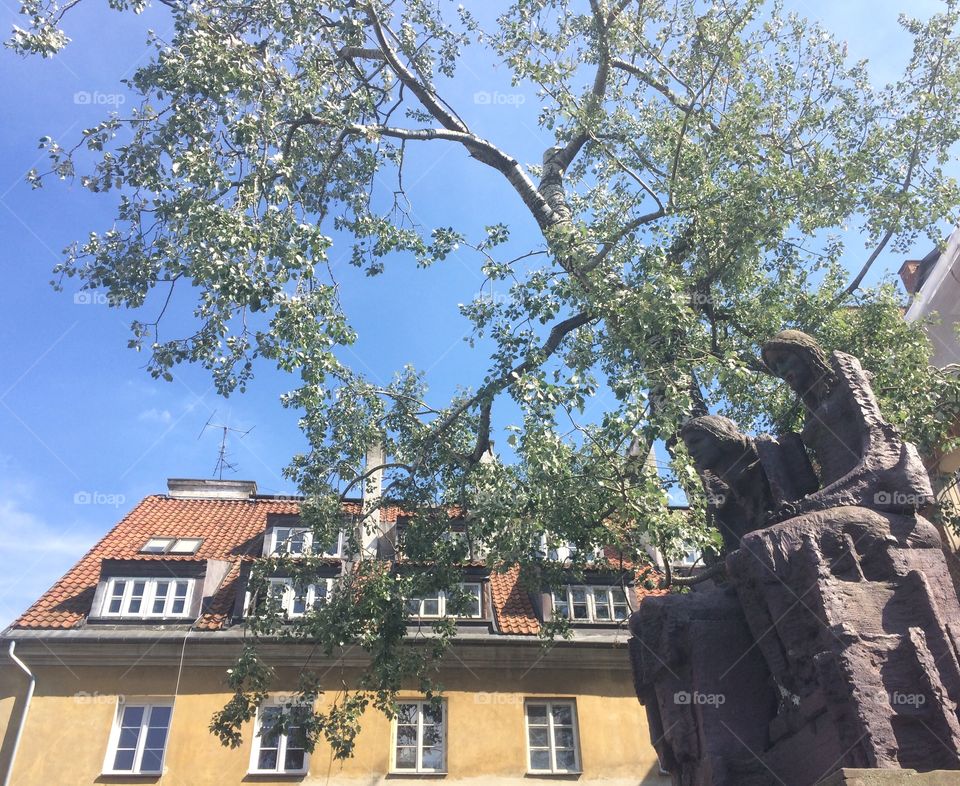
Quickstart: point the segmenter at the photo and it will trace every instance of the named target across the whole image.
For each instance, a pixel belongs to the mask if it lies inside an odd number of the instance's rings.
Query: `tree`
[[[55,275],[107,293],[110,303],[139,310],[159,299],[155,318],[134,320],[132,346],[149,352],[151,374],[168,379],[179,362],[202,363],[224,395],[246,388],[259,358],[300,376],[283,404],[299,412],[310,449],[287,469],[307,497],[304,512],[322,543],[341,527],[342,501],[371,479],[362,459],[374,443],[385,445],[386,497],[411,513],[406,555],[438,566],[430,575],[394,575],[375,560],[359,558],[331,603],[290,627],[269,603],[249,622],[253,635],[315,638],[329,655],[347,641],[368,651],[371,665],[359,687],[304,724],[311,746],[325,734],[339,755],[349,755],[361,713],[371,703],[390,713],[400,682],[413,676],[432,692],[431,666],[456,632],[448,620],[439,622],[423,647],[406,645],[403,599],[454,586],[466,545],[443,537],[453,510],[494,567],[519,565],[530,581],[548,583],[560,568],[539,551],[541,540],[575,542],[574,572],[605,543],[636,559],[653,542],[668,556],[687,544],[715,545],[682,445],[662,478],[642,460],[656,440],[669,440],[691,414],[722,410],[747,428],[788,428],[798,410],[757,361],[759,342],[788,325],[865,358],[886,411],[923,450],[941,443],[960,401],[958,380],[928,367],[929,347],[919,328],[905,325],[891,281],[865,291],[863,281],[884,250],[905,251],[922,235],[937,240],[941,219],[956,221],[960,189],[943,171],[960,131],[960,49],[956,0],[927,21],[900,19],[915,44],[902,78],[879,90],[871,85],[866,63],[849,63],[842,45],[820,26],[754,0],[518,0],[485,30],[465,8],[423,0],[336,0],[307,3],[163,0],[176,24],[172,41],[154,39],[155,53],[128,83],[142,101],[127,117],[112,113],[71,148],[44,137],[51,169],[29,174],[32,184],[78,176],[89,191],[120,193],[115,225],[70,248]],[[332,245],[352,244],[352,262],[373,277],[403,256],[431,266],[458,248],[468,250],[488,280],[509,286],[509,298],[479,297],[460,310],[494,349],[483,376],[451,402],[430,401],[421,373],[406,367],[384,388],[339,360],[336,350],[356,339],[327,262]],[[491,208],[485,230],[417,226],[403,186],[407,151],[416,146],[454,146],[510,187],[507,221]],[[507,67],[514,82],[537,91],[540,127],[556,140],[535,163],[524,163],[460,119],[453,90],[466,51]],[[253,646],[230,673],[236,696],[212,724],[221,739],[234,745],[272,678]],[[11,39],[17,51],[48,56],[67,43],[60,24],[74,3],[29,0],[23,8],[31,23]],[[183,338],[161,340],[158,328],[168,303],[195,295],[196,332]],[[512,400],[518,423],[502,426],[516,459],[510,464],[484,461],[500,411]],[[847,281],[840,230],[858,231],[869,250],[857,275]],[[665,488],[680,483],[695,504],[690,517],[666,510]],[[585,403],[603,386],[617,402],[597,418],[584,418]],[[535,246],[517,248],[517,228],[536,228]],[[307,672],[301,689],[309,698],[324,686]],[[286,566],[308,579],[311,562]],[[76,162],[91,151],[96,163],[85,169]],[[376,526],[369,509],[359,525]]]

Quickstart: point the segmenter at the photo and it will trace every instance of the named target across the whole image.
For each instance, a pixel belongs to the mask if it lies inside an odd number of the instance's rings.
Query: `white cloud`
[[[32,604],[91,547],[97,538],[78,520],[59,521],[54,526],[29,509],[33,501],[45,499],[31,485],[4,480],[0,485],[0,629],[4,628]]]
[[[138,420],[142,422],[153,423],[159,423],[165,425],[172,423],[173,417],[169,410],[164,409],[160,410],[156,408],[151,408],[141,412],[138,416]]]

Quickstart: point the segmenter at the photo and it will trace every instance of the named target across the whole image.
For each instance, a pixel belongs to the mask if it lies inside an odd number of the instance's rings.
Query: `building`
[[[15,784],[188,784],[275,783],[374,784],[393,779],[495,784],[555,782],[557,776],[574,777],[582,784],[662,784],[669,780],[660,774],[642,706],[636,702],[626,648],[626,616],[644,591],[631,589],[629,599],[605,570],[591,571],[588,583],[530,593],[519,587],[517,570],[495,574],[477,559],[464,566],[464,588],[477,599],[458,622],[459,636],[440,673],[445,688],[441,708],[431,707],[416,690],[403,691],[400,715],[392,721],[372,709],[365,714],[353,758],[339,763],[324,741],[309,755],[294,735],[258,735],[255,730],[276,711],[265,704],[255,722],[245,725],[241,748],[226,748],[207,730],[212,716],[231,696],[225,676],[243,645],[247,574],[254,561],[276,548],[293,554],[310,548],[309,534],[298,528],[299,500],[258,495],[252,481],[169,481],[167,494],[146,497],[3,634],[0,673],[0,770]],[[277,578],[277,595],[293,617],[334,590],[345,556],[341,542],[325,548],[326,580],[298,593]],[[301,665],[313,656],[310,645],[290,642],[261,648],[278,674],[278,692],[270,700],[283,702],[283,689],[294,690]],[[328,664],[330,687],[353,685],[364,662],[361,650],[347,647]],[[537,635],[542,621],[562,612],[572,620],[574,637],[545,648]],[[410,625],[445,612],[443,594],[412,604]],[[382,528],[394,541],[377,545],[380,552],[393,548],[403,512],[388,506],[381,509]],[[361,501],[347,502],[345,514],[359,513]]]
[[[939,368],[953,367],[960,374],[960,271],[960,227],[949,236],[945,249],[935,248],[922,259],[905,261],[898,272],[910,299],[905,315],[906,322],[920,322],[931,341],[933,350],[932,363]],[[960,448],[930,457],[930,473],[940,498],[948,500],[960,510]],[[960,547],[960,540],[955,533],[947,532],[955,551]],[[960,422],[953,433],[960,433]]]

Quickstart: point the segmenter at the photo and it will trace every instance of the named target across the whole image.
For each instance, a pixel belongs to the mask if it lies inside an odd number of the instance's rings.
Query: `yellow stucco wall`
[[[13,783],[40,786],[99,783],[220,784],[243,783],[374,784],[382,781],[435,782],[437,777],[394,776],[387,779],[391,742],[390,721],[372,709],[365,715],[354,758],[342,763],[332,759],[329,747],[323,742],[312,755],[307,776],[247,776],[252,728],[245,729],[243,746],[235,750],[223,748],[207,729],[212,713],[226,702],[223,668],[186,665],[175,704],[162,777],[134,777],[100,776],[118,696],[173,696],[176,684],[177,668],[37,667],[37,687],[15,766]],[[447,783],[471,780],[475,784],[529,783],[541,780],[526,775],[524,699],[538,697],[576,698],[583,774],[576,779],[579,783],[664,784],[670,780],[659,775],[643,709],[633,694],[629,673],[582,670],[500,668],[446,671],[443,676],[447,706]],[[5,664],[0,669],[0,721],[5,741],[13,696],[22,695],[27,681]],[[280,670],[281,682],[294,685],[296,672]],[[352,681],[354,674],[337,670],[335,682]]]

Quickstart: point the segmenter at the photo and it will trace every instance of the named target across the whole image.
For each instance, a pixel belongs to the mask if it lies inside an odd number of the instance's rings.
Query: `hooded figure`
[[[855,357],[835,351],[829,357],[811,336],[796,330],[785,330],[765,343],[762,349],[762,360],[773,374],[785,380],[801,399],[807,413],[800,437],[815,459],[819,472],[819,489],[784,507],[774,517],[779,520],[814,510],[849,505],[892,511],[914,511],[933,501],[932,489],[924,466],[913,444],[904,442],[895,428],[883,418],[871,387],[869,378]]]
[[[750,437],[742,433],[733,421],[725,417],[709,415],[692,419],[682,427],[680,434],[700,476],[707,499],[708,509],[723,537],[725,550],[730,551],[739,548],[741,536],[763,526],[772,504],[770,490],[753,441]]]

